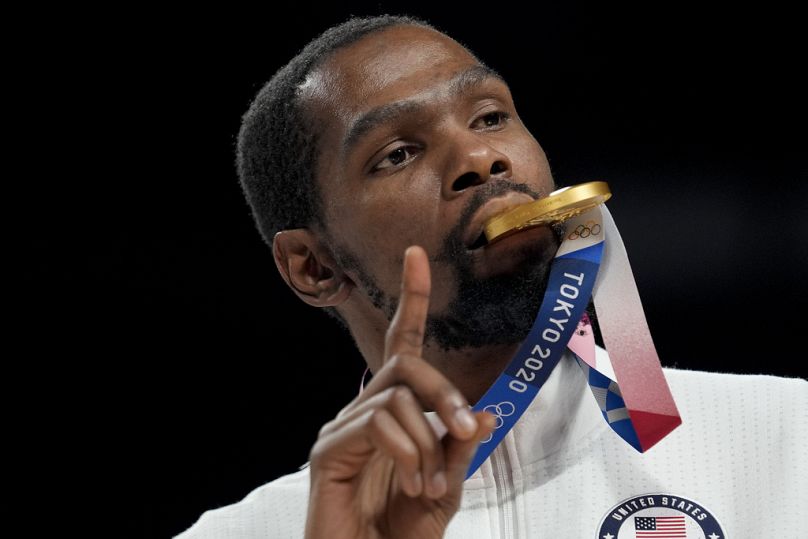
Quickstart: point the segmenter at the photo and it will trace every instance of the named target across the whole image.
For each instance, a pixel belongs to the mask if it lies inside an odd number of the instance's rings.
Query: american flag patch
[[[726,539],[718,520],[701,504],[690,499],[668,493],[649,493],[625,499],[611,508],[604,516],[599,526],[597,539]]]
[[[635,535],[636,539],[682,539],[687,537],[685,521],[685,517],[683,516],[647,517],[634,517]]]

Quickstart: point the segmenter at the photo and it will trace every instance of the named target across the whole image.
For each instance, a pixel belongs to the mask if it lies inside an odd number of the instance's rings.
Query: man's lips
[[[485,223],[492,217],[513,207],[530,202],[534,200],[531,196],[525,193],[517,192],[513,191],[492,199],[481,206],[474,214],[463,236],[463,243],[470,250],[479,249],[487,244],[483,231]]]

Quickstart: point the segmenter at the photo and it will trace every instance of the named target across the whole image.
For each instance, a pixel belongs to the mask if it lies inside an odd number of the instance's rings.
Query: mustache
[[[455,259],[459,255],[466,252],[462,237],[477,210],[490,200],[510,192],[517,192],[529,195],[535,200],[541,197],[541,194],[525,184],[502,179],[489,182],[474,188],[474,193],[468,201],[462,211],[458,222],[447,235],[443,242],[443,246],[438,254],[433,260],[437,262]]]

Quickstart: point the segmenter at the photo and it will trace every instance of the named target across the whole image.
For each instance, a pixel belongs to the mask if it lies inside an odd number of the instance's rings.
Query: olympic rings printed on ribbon
[[[579,224],[568,236],[568,240],[575,240],[581,238],[586,238],[592,235],[598,236],[602,230],[602,228],[600,224],[593,220],[589,220],[584,224]]]
[[[503,402],[486,406],[483,410],[494,415],[496,421],[495,430],[501,428],[504,424],[504,417],[508,417],[514,414],[516,410],[514,404],[508,401],[503,401]],[[493,437],[493,431],[487,438],[481,441],[481,443],[486,443],[491,441]]]

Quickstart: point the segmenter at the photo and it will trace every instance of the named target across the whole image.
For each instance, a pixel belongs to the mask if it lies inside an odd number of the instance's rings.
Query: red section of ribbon
[[[648,450],[683,422],[678,415],[672,416],[637,410],[633,410],[629,409],[629,414],[633,425],[637,434],[643,452]]]
[[[664,375],[646,320],[634,278],[622,240],[608,210],[604,208],[603,215],[606,232],[606,240],[601,267],[593,295],[601,331],[621,393],[643,450],[651,447],[682,422]]]

